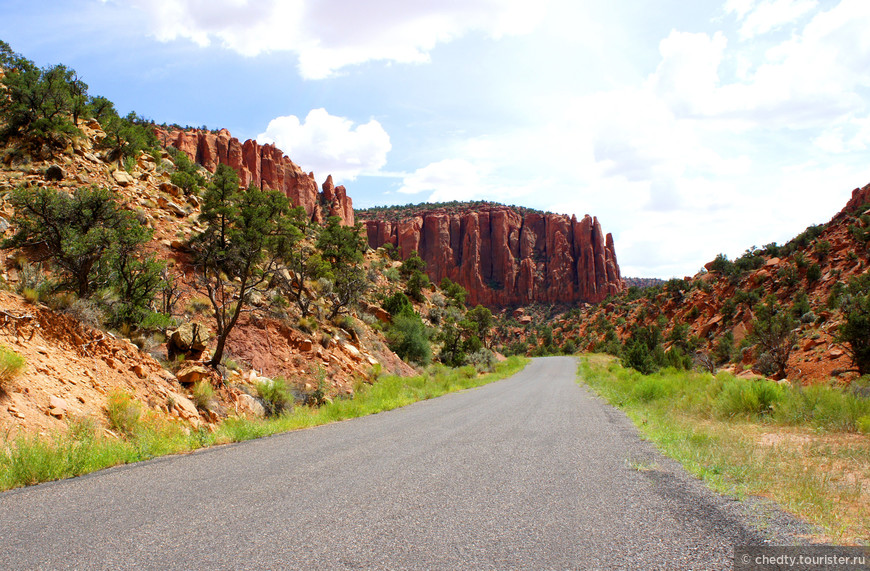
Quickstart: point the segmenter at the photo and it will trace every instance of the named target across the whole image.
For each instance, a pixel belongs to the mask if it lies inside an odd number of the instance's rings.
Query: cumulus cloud
[[[391,149],[390,137],[378,121],[373,119],[364,124],[355,125],[351,119],[330,115],[324,108],[311,110],[303,121],[293,115],[278,117],[270,121],[265,132],[256,137],[259,143],[273,143],[304,169],[313,171],[323,177],[331,173],[336,182],[350,181],[363,174],[375,174],[386,164],[387,154]]]
[[[449,2],[373,0],[366,2],[351,0],[134,0],[148,16],[154,35],[163,42],[183,37],[205,47],[213,41],[249,57],[265,52],[288,51],[298,55],[300,73],[304,78],[317,79],[327,77],[348,66],[374,60],[408,63],[428,62],[429,53],[437,44],[451,41],[472,32],[480,32],[494,38],[525,33],[533,29],[543,13],[545,1],[532,8],[521,0],[470,0]]]
[[[676,115],[734,120],[733,127],[743,122],[742,128],[789,129],[824,128],[832,122],[845,120],[866,107],[863,90],[870,86],[866,71],[870,64],[870,40],[865,32],[870,23],[870,4],[861,0],[845,0],[825,11],[816,10],[816,2],[772,0],[761,2],[734,0],[725,6],[746,23],[764,17],[764,25],[756,24],[758,30],[794,23],[799,16],[809,16],[808,22],[803,26],[793,25],[788,38],[762,51],[754,44],[737,43],[731,50],[723,33],[707,34],[674,31],[660,43],[661,60],[656,71],[648,80],[658,95]],[[725,63],[731,63],[737,71],[730,78],[722,74]],[[764,14],[778,13],[777,20]]]

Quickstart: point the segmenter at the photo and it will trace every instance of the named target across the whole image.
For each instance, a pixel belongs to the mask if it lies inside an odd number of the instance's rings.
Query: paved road
[[[0,494],[0,569],[330,569],[334,568],[509,569],[699,569],[729,568],[732,545],[762,541],[742,523],[734,502],[712,494],[640,440],[626,418],[575,383],[576,362],[569,358],[539,358],[514,378],[369,417],[230,446],[113,469],[88,476]]]

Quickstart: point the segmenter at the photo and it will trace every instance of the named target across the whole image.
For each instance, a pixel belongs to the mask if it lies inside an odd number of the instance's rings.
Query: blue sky
[[[429,201],[486,199],[569,214],[598,216],[605,230],[613,233],[623,275],[670,278],[693,274],[720,251],[734,257],[750,246],[789,240],[809,224],[827,221],[844,205],[853,188],[870,183],[870,33],[870,3],[865,0],[615,0],[587,2],[572,0],[367,0],[0,0],[0,39],[40,65],[63,63],[77,70],[94,94],[109,96],[122,114],[132,110],[160,122],[228,129],[237,137],[273,141],[321,183],[329,174],[347,187],[356,207]]]

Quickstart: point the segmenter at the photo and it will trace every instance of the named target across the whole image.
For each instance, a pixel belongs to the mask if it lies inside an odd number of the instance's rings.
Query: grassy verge
[[[750,381],[723,374],[715,375],[669,370],[647,376],[622,367],[611,357],[594,355],[583,358],[579,378],[612,404],[624,410],[643,434],[665,453],[719,492],[738,496],[755,495],[772,499],[789,511],[825,530],[823,540],[846,544],[862,543],[870,537],[870,437],[866,434],[870,417],[870,401],[828,386],[789,388],[770,381]]]
[[[191,432],[184,424],[154,415],[139,415],[137,403],[121,396],[110,398],[109,414],[116,430],[124,435],[119,438],[104,436],[93,420],[71,421],[68,432],[47,438],[24,436],[12,440],[0,441],[0,491],[84,474],[116,465],[135,462],[168,454],[185,452],[212,445],[247,440],[278,433],[381,412],[455,391],[476,387],[513,375],[527,365],[528,359],[512,357],[497,365],[494,372],[479,376],[473,366],[451,369],[441,366],[430,367],[423,375],[412,377],[383,376],[371,385],[362,385],[351,399],[340,399],[319,407],[295,407],[292,412],[277,417],[258,420],[231,417],[219,424],[215,430],[202,429]]]

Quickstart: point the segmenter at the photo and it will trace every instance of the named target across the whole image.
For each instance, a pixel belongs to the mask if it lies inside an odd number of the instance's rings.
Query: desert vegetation
[[[848,543],[868,537],[870,483],[867,479],[870,445],[866,436],[870,431],[870,401],[861,392],[867,388],[863,381],[850,389],[825,385],[795,387],[764,379],[741,379],[730,374],[683,371],[670,368],[648,375],[621,366],[614,357],[595,355],[583,358],[578,377],[609,402],[625,410],[643,434],[665,452],[720,492],[741,496],[751,495],[772,498],[785,508],[824,528],[829,540]]]

